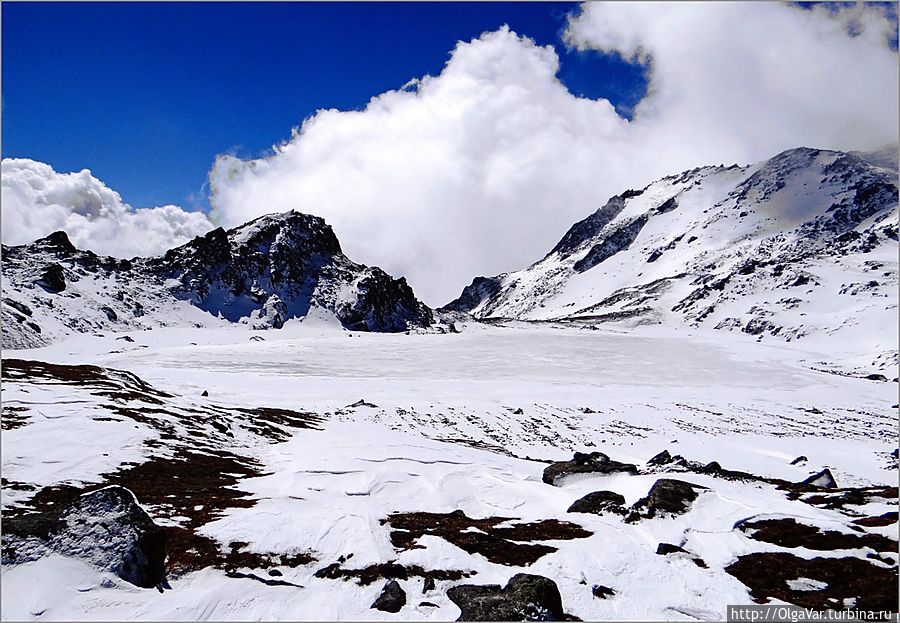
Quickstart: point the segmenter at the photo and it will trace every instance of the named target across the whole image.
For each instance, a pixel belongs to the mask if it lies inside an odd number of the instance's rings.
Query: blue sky
[[[611,55],[566,50],[559,38],[573,3],[370,3],[350,4],[222,3],[38,3],[2,4],[2,156],[25,157],[45,162],[62,172],[88,168],[135,207],[169,204],[207,208],[204,181],[216,154],[229,152],[245,157],[258,156],[290,135],[290,130],[318,108],[354,109],[363,107],[371,97],[428,73],[438,74],[455,44],[505,24],[542,44],[553,44],[561,57],[560,79],[577,95],[608,98],[623,115],[643,96],[646,86],[645,70]]]

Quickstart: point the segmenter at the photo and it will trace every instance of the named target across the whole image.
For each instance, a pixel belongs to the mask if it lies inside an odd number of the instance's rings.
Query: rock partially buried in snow
[[[837,488],[837,484],[833,476],[828,468],[826,468],[821,471],[805,479],[802,484],[810,485],[822,488]]]
[[[688,553],[685,549],[679,546],[673,544],[667,543],[659,543],[656,551],[657,555],[667,555],[675,553]]]
[[[597,491],[588,494],[574,502],[567,510],[567,512],[574,513],[590,513],[594,514],[613,513],[623,515],[627,513],[625,506],[625,498],[620,494],[610,491]]]
[[[288,310],[287,306],[277,294],[273,294],[267,298],[259,312],[259,321],[253,324],[253,328],[258,330],[273,329],[279,329],[283,327],[288,317]]]
[[[457,621],[554,621],[573,620],[563,610],[561,597],[556,583],[552,580],[542,576],[526,574],[517,574],[511,578],[504,589],[497,585],[459,585],[448,590],[447,595],[462,611]]]
[[[593,585],[592,590],[592,595],[596,598],[605,599],[613,596],[617,593],[613,589],[602,585]]]
[[[376,404],[368,402],[364,399],[360,399],[354,403],[347,406],[347,408],[355,408],[362,407],[375,408],[379,408]]]
[[[657,466],[668,465],[677,465],[683,467],[688,467],[689,465],[688,461],[680,455],[676,455],[672,456],[667,450],[664,450],[659,453],[647,461],[647,465]]]
[[[58,511],[31,514],[4,520],[3,564],[33,561],[52,552],[81,559],[99,568],[113,573],[122,579],[142,588],[159,587],[165,583],[166,534],[139,505],[133,493],[124,487],[110,486],[78,497],[70,504]]]
[[[395,613],[399,612],[406,603],[406,594],[396,580],[392,580],[385,584],[380,595],[372,605],[371,608],[387,612]]]
[[[651,518],[661,514],[668,514],[673,515],[682,514],[688,510],[693,502],[698,496],[697,490],[703,490],[707,488],[676,479],[658,479],[651,488],[646,497],[639,500],[632,506],[633,513],[626,519],[631,522],[643,518]]]
[[[621,472],[636,474],[638,469],[635,465],[614,461],[604,454],[599,452],[593,452],[589,454],[576,452],[571,461],[553,463],[546,468],[543,473],[543,482],[553,485],[557,485],[567,477],[580,474],[607,474]]]

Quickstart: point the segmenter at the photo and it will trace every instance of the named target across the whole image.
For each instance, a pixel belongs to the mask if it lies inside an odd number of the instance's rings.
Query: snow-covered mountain
[[[526,269],[493,277],[478,277],[447,308],[470,313],[479,318],[513,318],[527,320],[559,320],[582,323],[671,324],[742,332],[760,339],[832,338],[838,333],[874,357],[877,367],[896,364],[896,333],[886,335],[883,328],[896,326],[898,247],[896,147],[867,154],[796,148],[752,166],[705,166],[666,177],[638,190],[628,190],[612,198],[594,213],[572,226],[550,253]]]
[[[434,319],[432,311],[417,299],[404,278],[394,279],[379,268],[356,264],[344,256],[334,232],[321,218],[293,212],[264,216],[229,231],[219,228],[154,258],[115,259],[76,249],[62,231],[27,245],[3,248],[3,344],[7,349],[37,346],[74,332],[119,331],[166,326],[212,326],[224,322],[242,322],[259,329],[281,327],[288,319],[312,316],[334,317],[351,330],[393,332],[430,326]]]
[[[703,167],[619,195],[571,229],[548,256],[524,271],[475,281],[448,311],[429,310],[403,281],[350,261],[323,220],[296,213],[267,216],[230,231],[216,230],[155,258],[122,260],[77,250],[62,232],[3,252],[3,346],[32,347],[4,356],[2,371],[0,617],[4,620],[723,620],[726,604],[785,603],[816,610],[896,611],[898,601],[897,484],[897,293],[896,152],[856,154],[798,149],[752,167]],[[263,337],[246,329],[281,327]]]

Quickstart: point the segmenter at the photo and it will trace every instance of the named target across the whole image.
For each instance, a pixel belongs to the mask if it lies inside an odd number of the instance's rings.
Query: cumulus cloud
[[[148,256],[159,254],[210,230],[213,226],[205,215],[199,212],[188,212],[174,205],[142,209],[134,209],[122,201],[120,195],[95,177],[86,169],[76,173],[58,173],[46,164],[27,159],[3,159],[0,174],[2,185],[2,239],[4,244],[24,244],[59,230],[66,231],[75,246],[101,254],[121,257]]]
[[[627,59],[649,61],[652,67],[649,94],[635,109],[634,140],[663,150],[662,157],[674,158],[683,149],[700,159],[758,159],[771,155],[772,150],[802,145],[840,149],[874,148],[898,139],[898,55],[888,47],[888,39],[896,29],[896,19],[891,20],[877,7],[849,3],[838,9],[820,7],[810,10],[779,3],[666,3],[587,3],[570,22],[565,39],[577,48],[617,53]]]
[[[492,274],[524,267],[551,247],[570,225],[601,205],[611,195],[696,165],[756,161],[797,145],[864,150],[897,141],[898,61],[886,40],[894,25],[880,11],[858,5],[840,11],[810,10],[775,3],[588,3],[571,19],[564,37],[570,46],[618,54],[651,66],[649,90],[630,122],[620,117],[607,101],[574,97],[556,78],[559,60],[552,46],[541,47],[505,28],[457,45],[440,75],[413,80],[407,87],[378,95],[361,111],[321,110],[302,124],[270,157],[249,161],[219,156],[210,174],[214,214],[226,225],[235,225],[260,214],[295,209],[320,215],[333,225],[349,257],[407,276],[417,293],[431,304],[444,304],[477,274]]]

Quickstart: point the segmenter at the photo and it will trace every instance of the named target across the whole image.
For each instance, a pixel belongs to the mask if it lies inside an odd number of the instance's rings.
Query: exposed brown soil
[[[759,604],[774,598],[803,607],[821,610],[844,608],[843,599],[855,598],[853,608],[858,610],[898,612],[898,576],[896,568],[886,568],[855,557],[804,559],[789,553],[769,553],[752,553],[740,558],[724,570],[750,588],[752,598]],[[804,578],[826,583],[827,587],[820,590],[794,590],[787,584],[787,580],[794,580]]]
[[[863,505],[875,500],[898,498],[898,487],[883,487],[843,488],[823,493],[815,493],[808,495],[803,495],[807,491],[795,491],[788,495],[788,499],[798,499],[805,503],[829,509],[843,509],[845,505]]]
[[[206,567],[218,567],[235,574],[239,568],[262,569],[278,565],[292,567],[311,563],[316,559],[307,552],[272,554],[243,551],[246,544],[234,543],[226,550],[215,541],[196,533],[197,528],[221,516],[227,509],[249,507],[255,503],[248,494],[235,488],[239,480],[263,475],[257,461],[218,449],[228,442],[232,426],[246,429],[272,442],[282,441],[290,436],[290,429],[314,428],[324,419],[316,415],[275,408],[224,408],[213,405],[181,405],[169,400],[176,397],[154,388],[132,373],[87,365],[66,365],[14,359],[3,361],[2,377],[5,381],[73,385],[104,399],[98,406],[111,412],[111,417],[93,416],[97,421],[125,418],[147,425],[159,433],[145,444],[158,455],[140,464],[126,463],[115,471],[101,475],[101,484],[84,487],[62,484],[40,489],[28,500],[4,511],[4,516],[30,520],[66,505],[83,493],[109,485],[120,485],[132,491],[140,502],[157,518],[179,518],[177,526],[164,526],[167,538],[167,570],[170,575],[177,575]],[[6,413],[17,414],[21,408],[4,408],[4,428],[19,421]],[[20,490],[34,490],[30,485],[2,480],[2,487]],[[177,443],[190,440],[190,448]]]
[[[115,399],[130,401],[138,400],[157,404],[161,403],[161,398],[171,398],[172,395],[154,388],[132,373],[119,370],[109,370],[98,366],[55,364],[37,361],[14,359],[5,359],[3,363],[2,378],[6,380],[15,381],[27,380],[33,383],[41,382],[74,384],[94,388],[96,395],[104,396]]]
[[[878,534],[852,534],[820,529],[816,527],[800,523],[791,518],[783,518],[741,523],[738,527],[752,539],[788,548],[803,547],[819,551],[830,551],[846,549],[859,549],[867,547],[879,552],[897,552],[898,542]]]
[[[867,517],[855,520],[851,523],[861,526],[870,527],[882,527],[898,522],[898,512],[896,511],[885,513],[879,516]]]
[[[6,516],[23,517],[35,512],[43,513],[68,503],[81,494],[111,484],[118,484],[131,490],[140,502],[157,518],[186,517],[186,521],[179,526],[165,526],[167,537],[167,572],[174,576],[207,567],[214,567],[232,570],[239,568],[268,568],[274,566],[297,566],[312,563],[316,558],[305,552],[293,554],[263,554],[241,551],[244,544],[233,544],[228,551],[223,551],[215,541],[196,533],[196,528],[219,517],[229,508],[251,507],[255,502],[247,494],[233,487],[242,479],[263,475],[255,461],[224,452],[194,451],[179,449],[173,457],[155,457],[142,464],[125,466],[114,472],[102,475],[103,485],[84,487],[61,485],[40,489],[24,506],[4,510]]]
[[[340,562],[335,562],[315,572],[315,577],[322,578],[347,580],[354,577],[359,585],[369,585],[383,579],[388,580],[393,579],[406,580],[412,577],[424,577],[426,581],[430,578],[433,586],[433,581],[448,580],[454,581],[476,574],[476,571],[450,570],[426,570],[422,567],[417,565],[406,566],[391,562],[371,565],[364,568],[343,568]]]
[[[241,419],[241,427],[251,431],[275,443],[287,440],[291,436],[291,432],[283,429],[320,429],[317,425],[322,423],[326,418],[312,413],[300,412],[285,409],[264,407],[250,408],[239,408],[234,410],[251,417]]]
[[[498,525],[515,519],[504,517],[491,517],[480,519],[469,518],[460,509],[449,513],[432,513],[420,512],[392,514],[381,522],[389,524],[393,529],[390,536],[392,544],[400,550],[422,548],[416,541],[424,535],[438,536],[471,554],[479,553],[493,563],[515,566],[528,566],[546,554],[557,551],[555,547],[540,543],[528,543],[534,541],[568,540],[588,537],[593,534],[576,524],[552,519],[535,522],[513,524],[506,526]]]
[[[233,435],[232,428],[238,427],[258,435],[273,443],[284,441],[291,436],[291,429],[315,429],[325,418],[315,414],[279,408],[262,407],[252,408],[225,408],[214,405],[199,404],[194,407],[172,403],[173,395],[156,389],[130,372],[89,365],[67,365],[25,360],[4,360],[2,378],[9,381],[42,384],[69,384],[85,389],[95,396],[111,400],[98,405],[114,414],[148,426],[158,431],[162,440],[174,440],[187,435],[194,437],[198,447],[218,448]],[[6,426],[7,413],[4,407],[2,423]],[[111,418],[94,416],[94,420],[103,421]],[[15,418],[10,418],[13,427],[19,425]],[[184,429],[179,436],[178,426]]]

